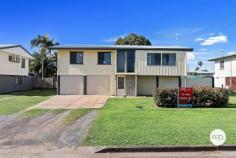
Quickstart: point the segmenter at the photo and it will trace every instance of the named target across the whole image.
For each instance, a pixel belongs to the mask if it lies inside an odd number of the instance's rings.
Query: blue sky
[[[194,48],[194,53],[190,54],[188,64],[190,69],[196,67],[197,61],[202,60],[205,67],[212,70],[214,65],[206,60],[210,58],[225,55],[231,53],[236,52],[236,0],[140,0],[48,0],[41,1],[33,0],[1,0],[0,16],[1,20],[0,27],[0,43],[11,44],[21,44],[30,51],[32,51],[30,47],[30,40],[39,34],[43,34],[47,33],[54,39],[62,44],[113,44],[115,39],[120,36],[123,36],[129,33],[135,33],[142,34],[150,39],[153,45],[178,45]]]

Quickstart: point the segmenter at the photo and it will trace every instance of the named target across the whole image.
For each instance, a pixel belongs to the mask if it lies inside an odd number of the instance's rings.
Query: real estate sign
[[[193,93],[193,88],[187,87],[180,87],[179,89],[178,98],[178,102],[177,106],[178,108],[181,107],[192,107]]]

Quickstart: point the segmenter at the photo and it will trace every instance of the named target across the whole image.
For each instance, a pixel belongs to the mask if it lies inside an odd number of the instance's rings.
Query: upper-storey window
[[[224,67],[224,61],[220,61],[220,69],[222,69],[223,71]]]
[[[22,57],[21,68],[25,68],[25,59],[23,58]]]
[[[162,56],[162,65],[167,66],[175,66],[176,64],[176,54],[174,53],[163,53]]]
[[[117,72],[134,72],[135,70],[135,51],[133,50],[127,50],[119,49],[121,50],[117,50]]]
[[[98,52],[98,64],[105,65],[110,65],[111,63],[111,52]]]
[[[161,65],[161,54],[159,53],[147,53],[147,65]]]
[[[70,64],[83,64],[83,52],[70,52]]]

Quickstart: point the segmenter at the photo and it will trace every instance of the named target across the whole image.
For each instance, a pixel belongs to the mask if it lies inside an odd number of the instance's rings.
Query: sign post
[[[187,87],[181,87],[179,88],[178,97],[178,101],[177,108],[192,108],[193,94],[193,88]]]

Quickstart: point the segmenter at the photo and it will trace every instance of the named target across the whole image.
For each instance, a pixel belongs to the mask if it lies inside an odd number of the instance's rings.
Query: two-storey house
[[[233,90],[236,90],[236,54],[231,54],[233,55],[229,55],[215,58],[209,60],[209,61],[213,61],[215,66],[215,73],[214,75],[215,87],[220,87],[229,88]]]
[[[28,79],[29,71],[29,60],[33,58],[27,50],[20,45],[0,45],[0,65],[1,63],[0,70],[0,93],[3,93],[16,91],[27,90],[32,88],[32,83],[33,82]]]
[[[59,46],[50,47],[57,50],[58,63],[58,94],[69,94],[92,95],[112,95],[121,96],[125,95],[129,96],[148,95],[152,95],[154,88],[158,87],[167,88],[176,88],[181,86],[181,78],[187,75],[187,52],[194,50],[192,48],[174,47],[146,46],[108,45],[109,46],[97,45],[59,45]]]

